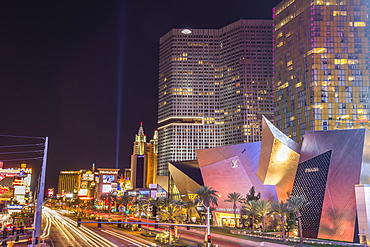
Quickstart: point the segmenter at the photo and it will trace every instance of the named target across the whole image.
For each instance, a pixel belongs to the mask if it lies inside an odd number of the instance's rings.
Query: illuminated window
[[[312,53],[322,53],[326,52],[326,48],[313,48],[312,51]]]
[[[334,59],[334,64],[347,64],[347,59]]]
[[[364,22],[354,22],[354,26],[357,27],[365,27],[366,25],[366,23]]]

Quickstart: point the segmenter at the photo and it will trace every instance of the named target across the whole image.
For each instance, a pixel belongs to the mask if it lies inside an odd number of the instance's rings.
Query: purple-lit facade
[[[364,233],[367,237],[365,243],[369,244],[369,231],[364,227],[357,227],[356,220],[369,222],[370,217],[356,217],[357,212],[356,207],[357,203],[355,189],[357,185],[370,185],[370,132],[366,129],[352,129],[350,130],[308,131],[305,134],[301,149],[298,169],[292,194],[304,196],[308,203],[302,210],[303,233],[305,237],[339,240],[340,241],[357,242],[359,233],[366,229]]]
[[[158,175],[165,175],[168,171],[168,162],[173,162],[196,159],[195,150],[247,142],[261,141],[261,116],[264,115],[272,119],[272,20],[240,20],[220,29],[173,29],[163,36],[160,41],[158,120],[159,147],[158,160]]]
[[[370,115],[369,110],[369,72],[367,67],[368,49],[369,44],[367,34],[368,16],[368,1],[360,0],[284,0],[273,9],[274,29],[274,59],[275,113],[274,124],[287,135],[294,140],[300,142],[306,130],[324,130],[362,128],[369,128]]]

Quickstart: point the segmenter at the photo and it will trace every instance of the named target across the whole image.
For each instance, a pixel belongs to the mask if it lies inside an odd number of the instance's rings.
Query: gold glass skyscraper
[[[369,127],[369,73],[367,67],[368,45],[368,39],[366,35],[367,17],[367,10],[366,1],[362,0],[284,0],[273,9],[274,29],[274,73],[275,126],[296,141],[301,141],[305,130],[321,130],[344,129]]]

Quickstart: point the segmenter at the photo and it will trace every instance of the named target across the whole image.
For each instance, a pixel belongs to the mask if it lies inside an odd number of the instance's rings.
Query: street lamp
[[[200,201],[202,205],[206,208],[206,231],[205,240],[207,243],[207,247],[210,247],[211,246],[211,242],[210,227],[210,207],[205,205],[203,201]]]
[[[42,207],[44,203],[43,199],[44,197],[45,178],[46,174],[47,151],[48,149],[48,137],[45,137],[45,143],[43,161],[42,166],[39,183],[39,188],[37,200],[37,206],[35,211],[34,222],[34,228],[33,235],[32,246],[35,246],[35,239],[40,236],[41,229],[42,211]]]

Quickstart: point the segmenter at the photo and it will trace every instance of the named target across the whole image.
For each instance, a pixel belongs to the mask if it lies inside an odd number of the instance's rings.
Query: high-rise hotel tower
[[[157,177],[157,152],[158,134],[155,130],[153,138],[148,144],[143,127],[141,122],[140,127],[138,132],[135,138],[133,149],[133,153],[131,156],[131,168],[130,172],[131,187],[132,189],[141,188],[148,188],[150,184],[156,183]]]
[[[284,0],[274,8],[274,60],[275,72],[274,76],[275,86],[275,125],[290,137],[297,141],[301,141],[305,130],[324,130],[358,128],[369,127],[369,71],[367,70],[368,38],[365,31],[367,27],[367,8],[365,0]]]
[[[272,112],[272,20],[240,20],[220,29],[172,29],[160,39],[159,84],[159,99],[158,132],[159,136],[158,165],[159,176],[167,174],[167,164],[171,161],[196,160],[195,150],[216,147],[224,145],[247,142],[260,141],[262,114],[271,119]]]

